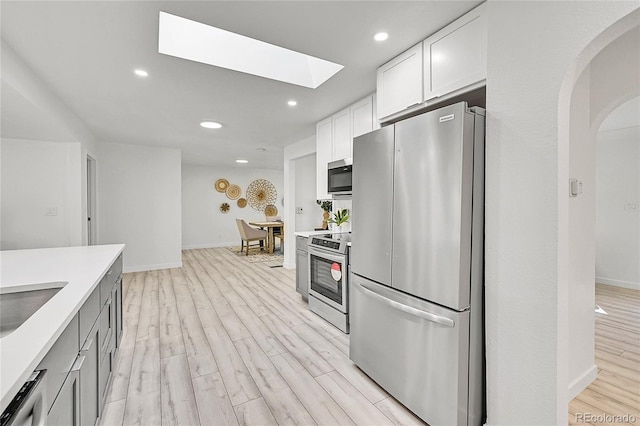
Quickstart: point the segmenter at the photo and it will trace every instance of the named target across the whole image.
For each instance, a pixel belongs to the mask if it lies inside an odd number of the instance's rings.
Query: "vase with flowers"
[[[346,225],[349,221],[349,213],[348,209],[341,209],[334,212],[333,218],[328,219],[327,223],[332,223],[342,230],[344,230],[342,225]]]
[[[330,200],[316,200],[317,204],[322,208],[323,212],[323,216],[322,227],[321,229],[325,230],[328,229],[328,221],[330,217],[330,212],[332,208],[332,201]]]

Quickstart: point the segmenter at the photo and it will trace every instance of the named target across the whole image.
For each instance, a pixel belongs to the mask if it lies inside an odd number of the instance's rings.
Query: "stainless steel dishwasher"
[[[0,417],[0,426],[42,426],[46,424],[46,420],[47,414],[45,406],[45,381],[46,370],[38,370],[33,372],[29,378],[21,388]]]

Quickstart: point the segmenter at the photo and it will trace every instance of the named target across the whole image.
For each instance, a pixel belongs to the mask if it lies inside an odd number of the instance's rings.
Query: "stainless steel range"
[[[311,311],[317,314],[338,328],[345,333],[349,333],[348,302],[348,282],[349,248],[351,237],[350,233],[339,233],[310,236],[308,244],[309,276],[309,307]]]

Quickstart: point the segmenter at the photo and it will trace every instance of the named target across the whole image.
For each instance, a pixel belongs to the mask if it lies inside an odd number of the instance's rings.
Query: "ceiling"
[[[149,145],[182,149],[183,163],[236,167],[235,159],[247,159],[250,163],[239,167],[281,169],[283,165],[283,147],[313,135],[316,122],[375,91],[376,68],[476,6],[480,1],[184,1],[165,2],[147,1],[4,1],[0,2],[2,38],[61,101],[83,121],[99,142]],[[344,65],[344,69],[315,90],[158,54],[158,19],[160,10]],[[64,128],[2,81],[2,137],[27,139],[68,140]],[[222,122],[223,128],[216,130],[200,128],[199,122],[207,119]],[[390,39],[381,43],[372,40],[377,31],[388,31]],[[149,71],[149,77],[142,79],[132,74],[135,67]],[[299,102],[295,108],[286,104],[291,98]]]

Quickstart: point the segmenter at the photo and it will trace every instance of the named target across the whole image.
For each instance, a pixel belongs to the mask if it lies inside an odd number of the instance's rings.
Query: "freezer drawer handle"
[[[452,328],[455,326],[455,322],[451,319],[430,313],[405,305],[382,296],[363,285],[358,283],[361,288],[364,289],[367,294],[392,307],[401,311],[444,326]]]

